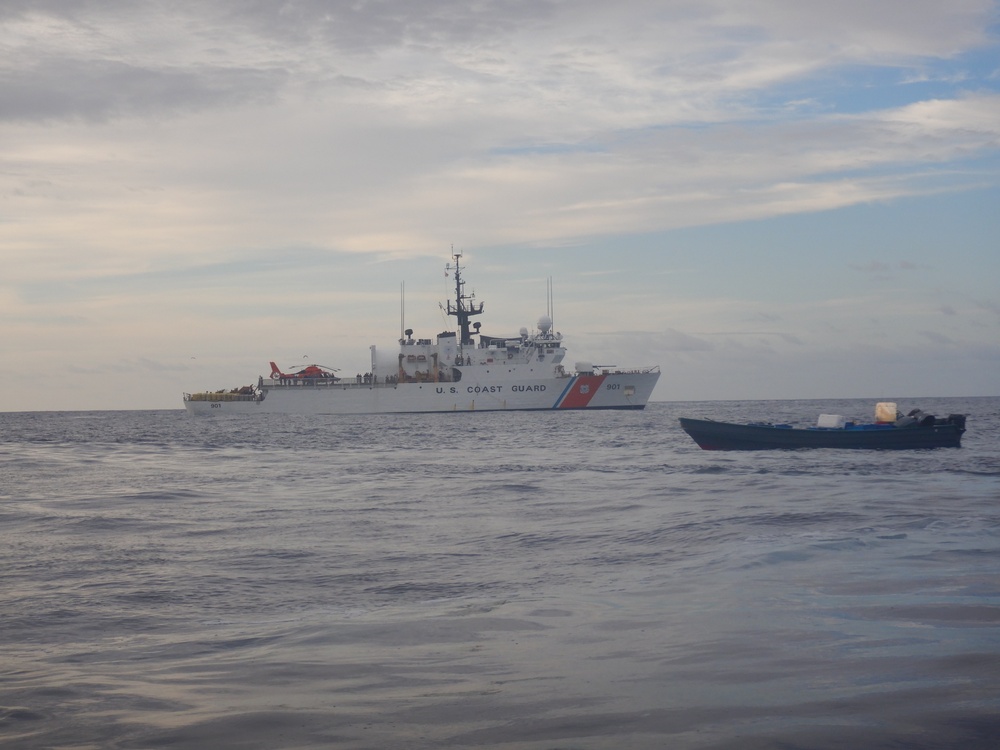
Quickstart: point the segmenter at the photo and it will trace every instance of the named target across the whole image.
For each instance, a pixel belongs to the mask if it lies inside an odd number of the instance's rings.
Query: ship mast
[[[460,263],[461,253],[453,253],[454,263],[455,291],[455,300],[454,305],[449,299],[447,307],[447,314],[455,316],[458,320],[458,324],[461,332],[461,345],[472,344],[470,329],[470,318],[483,312],[484,303],[474,303],[474,296],[466,295],[464,291],[465,282],[462,280]]]

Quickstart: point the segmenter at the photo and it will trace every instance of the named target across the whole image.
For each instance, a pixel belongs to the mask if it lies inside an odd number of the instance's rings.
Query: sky
[[[505,336],[534,325],[547,310],[550,279],[554,322],[573,360],[662,368],[653,401],[998,396],[1000,392],[1000,9],[994,0],[658,0],[378,0],[277,2],[272,0],[1,0],[0,28],[0,360],[9,379],[0,391],[0,411],[181,408],[182,393],[250,385],[276,361],[284,367],[317,362],[351,376],[370,369],[370,345],[391,359],[403,323],[424,339],[455,326],[439,309],[450,293],[444,269],[453,251],[462,253],[468,287],[485,304],[482,331]]]

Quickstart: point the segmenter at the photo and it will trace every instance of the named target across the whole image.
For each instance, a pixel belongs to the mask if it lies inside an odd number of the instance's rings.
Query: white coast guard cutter
[[[551,317],[542,316],[533,334],[524,329],[516,336],[498,337],[479,333],[480,323],[470,324],[471,318],[482,314],[484,305],[465,293],[459,254],[454,254],[455,299],[447,304],[446,314],[457,318],[458,330],[439,333],[435,340],[413,338],[409,329],[399,341],[398,365],[390,372],[377,371],[375,346],[371,347],[371,373],[351,379],[339,378],[331,368],[315,365],[286,374],[272,361],[270,377],[259,377],[257,385],[226,391],[184,394],[184,407],[193,414],[242,414],[265,413],[311,414],[359,414],[506,410],[591,409],[644,409],[660,374],[658,366],[621,368],[577,362],[570,372],[564,363],[566,353],[560,333],[553,332]]]

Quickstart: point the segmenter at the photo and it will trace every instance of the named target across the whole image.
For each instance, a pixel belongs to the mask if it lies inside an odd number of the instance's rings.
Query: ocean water
[[[868,418],[873,401],[655,403],[642,412],[445,414],[427,416],[192,418],[181,411],[0,414],[0,748],[492,748],[544,750],[648,748],[998,748],[1000,738],[1000,398],[900,400],[900,408],[970,415],[962,448],[907,452],[812,451],[729,453],[703,452],[677,427],[677,416],[810,423],[821,411]]]

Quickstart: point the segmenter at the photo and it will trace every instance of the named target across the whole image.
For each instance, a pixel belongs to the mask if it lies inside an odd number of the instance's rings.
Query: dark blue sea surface
[[[0,748],[501,748],[516,750],[659,748],[997,748],[1000,735],[1000,398],[898,400],[901,410],[969,414],[963,448],[902,452],[790,451],[727,453],[701,451],[678,427],[678,416],[809,424],[822,412],[870,419],[875,400],[655,403],[643,412],[493,413],[394,416],[194,418],[182,412],[0,413]]]

